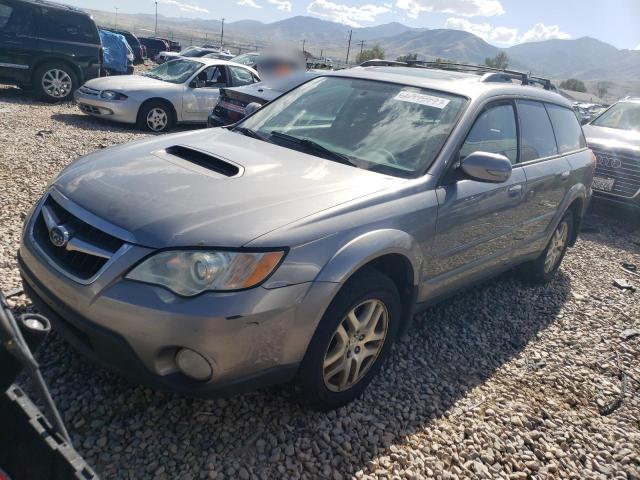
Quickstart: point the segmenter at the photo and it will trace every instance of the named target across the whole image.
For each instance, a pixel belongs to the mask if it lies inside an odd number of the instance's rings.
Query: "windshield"
[[[449,135],[466,102],[464,97],[427,89],[367,80],[333,77],[320,77],[301,86],[271,102],[239,125],[245,130],[249,129],[264,139],[286,147],[300,149],[308,153],[331,159],[321,153],[320,147],[360,168],[408,178],[422,174],[435,158]],[[291,138],[302,140],[296,143]]]
[[[198,48],[194,46],[190,46],[188,47],[187,47],[178,52],[178,55],[183,56],[190,52],[190,51],[195,50]]]
[[[144,73],[142,75],[176,84],[184,83],[188,79],[203,65],[199,62],[189,60],[179,59],[166,62]]]
[[[640,103],[630,102],[620,102],[613,106],[592,122],[592,125],[625,130],[631,130],[640,131]]]
[[[245,53],[232,58],[231,61],[241,64],[246,65],[250,65],[254,63],[255,59],[258,55],[254,53]]]

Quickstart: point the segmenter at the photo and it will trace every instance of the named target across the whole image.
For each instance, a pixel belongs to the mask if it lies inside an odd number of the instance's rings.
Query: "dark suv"
[[[0,79],[33,90],[42,98],[53,101],[69,99],[74,90],[87,80],[99,76],[102,58],[102,48],[97,28],[91,16],[80,10],[67,6],[41,1],[19,0],[0,0]]]
[[[137,36],[130,32],[125,30],[118,30],[110,29],[111,32],[120,34],[125,37],[125,39],[133,52],[134,56],[134,63],[137,64],[144,63],[144,59],[146,58],[145,50]]]

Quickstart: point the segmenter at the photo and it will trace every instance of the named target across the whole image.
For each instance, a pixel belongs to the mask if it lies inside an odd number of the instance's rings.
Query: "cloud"
[[[307,7],[307,12],[314,15],[325,18],[354,27],[361,26],[360,22],[373,22],[378,15],[391,11],[391,8],[387,5],[376,5],[368,4],[357,7],[334,3],[329,0],[313,0]]]
[[[511,45],[516,43],[518,34],[517,28],[501,27],[493,27],[487,23],[475,23],[463,18],[449,17],[445,23],[445,28],[467,31],[489,42],[504,45]]]
[[[292,4],[290,1],[284,0],[268,0],[269,2],[270,3],[276,5],[277,10],[285,11],[287,12],[291,12],[292,10]]]
[[[552,39],[568,39],[572,37],[568,34],[561,31],[558,25],[545,26],[543,23],[536,23],[532,29],[524,33],[520,39],[520,43],[542,41]]]
[[[503,15],[505,11],[499,0],[396,0],[396,7],[407,12],[407,15],[412,18],[417,18],[421,12],[426,12],[447,13],[466,17],[483,16],[490,16]]]
[[[246,6],[258,9],[258,8],[262,8],[262,6],[257,4],[254,0],[240,0],[236,3],[241,6]]]
[[[636,46],[634,50],[636,50],[640,51],[640,44],[637,46]]]
[[[158,0],[158,3],[166,5],[171,5],[176,7],[180,10],[186,12],[191,12],[210,13],[210,11],[204,8],[195,5],[187,4],[180,2],[176,0]]]

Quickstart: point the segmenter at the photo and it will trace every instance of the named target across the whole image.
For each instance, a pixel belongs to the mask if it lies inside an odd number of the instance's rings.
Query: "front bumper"
[[[196,395],[227,394],[290,380],[295,374],[319,320],[338,287],[336,283],[312,282],[271,289],[260,287],[237,292],[217,293],[211,292],[190,298],[180,297],[160,287],[127,280],[123,277],[130,267],[152,252],[149,248],[133,245],[104,269],[93,281],[83,284],[72,279],[51,265],[51,261],[36,244],[30,229],[39,211],[37,207],[26,227],[19,253],[19,266],[26,292],[38,309],[50,317],[56,331],[79,351],[98,363],[135,381],[154,388]],[[177,366],[175,356],[180,348],[192,349],[206,359],[212,368],[212,377],[206,381],[197,381],[183,374]]]
[[[74,92],[74,97],[81,111],[86,114],[119,122],[133,124],[137,122],[137,116],[140,105],[138,101],[134,100],[130,97],[125,100],[116,100],[112,101],[101,99],[99,96],[100,92],[96,90],[95,94],[83,93],[82,89],[86,87],[82,87]]]

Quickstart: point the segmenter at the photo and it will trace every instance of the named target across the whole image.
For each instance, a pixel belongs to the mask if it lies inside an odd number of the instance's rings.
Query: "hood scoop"
[[[175,145],[165,149],[162,153],[169,155],[194,164],[224,176],[229,177],[234,177],[242,174],[242,168],[235,164],[217,157],[209,153],[189,147],[181,145]]]

